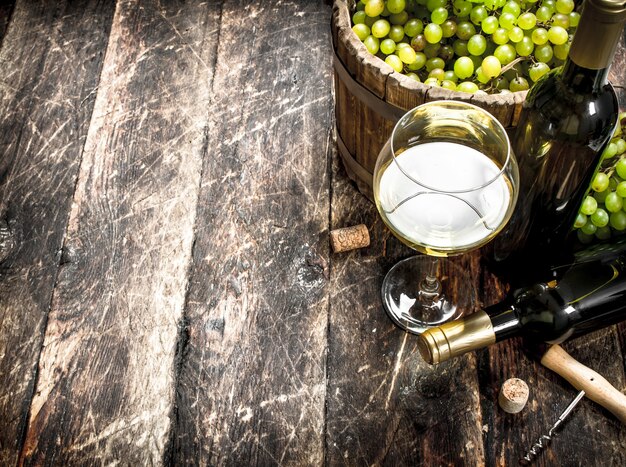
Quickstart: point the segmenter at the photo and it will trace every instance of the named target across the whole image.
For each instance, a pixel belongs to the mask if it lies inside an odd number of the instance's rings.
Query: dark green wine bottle
[[[516,209],[508,226],[495,240],[493,254],[497,262],[506,260],[524,274],[528,271],[524,264],[536,269],[539,264],[547,264],[563,252],[579,209],[601,160],[601,154],[608,143],[617,123],[619,108],[615,91],[607,79],[608,71],[626,19],[626,2],[622,0],[586,0],[568,57],[563,66],[547,74],[534,85],[527,95],[512,142],[513,149],[518,160],[520,172],[520,192]]]
[[[609,251],[593,254],[581,253],[572,263],[553,268],[544,281],[516,290],[505,300],[459,320],[449,322],[437,327],[429,329],[420,335],[418,345],[421,354],[426,361],[432,364],[441,362],[457,356],[515,336],[522,336],[533,342],[555,344],[626,319],[626,244],[616,245],[621,251]]]

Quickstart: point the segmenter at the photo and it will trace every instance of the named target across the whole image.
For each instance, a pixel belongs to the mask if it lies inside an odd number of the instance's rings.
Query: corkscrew
[[[581,399],[585,396],[585,391],[581,390],[575,398],[566,408],[546,434],[541,435],[524,456],[520,460],[520,465],[528,465],[539,455],[542,450],[546,448],[556,434],[556,432]]]

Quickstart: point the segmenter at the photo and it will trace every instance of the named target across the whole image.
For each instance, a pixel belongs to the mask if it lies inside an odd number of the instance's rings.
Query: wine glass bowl
[[[431,257],[444,257],[457,255],[483,246],[498,234],[510,218],[516,202],[519,179],[518,169],[506,131],[493,115],[481,108],[461,101],[434,101],[419,106],[409,111],[398,121],[389,140],[379,155],[375,166],[373,189],[377,208],[384,222],[395,236],[408,246]],[[399,263],[388,273],[383,283],[383,302],[392,319],[405,330],[416,333],[462,315],[466,308],[450,300],[437,277],[437,268],[445,267],[447,276],[462,274],[451,265],[436,264],[424,256],[417,256]]]

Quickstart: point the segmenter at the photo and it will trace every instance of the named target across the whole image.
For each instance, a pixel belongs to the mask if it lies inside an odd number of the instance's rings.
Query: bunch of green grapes
[[[425,84],[468,93],[485,92],[486,93],[524,91],[554,67],[561,65],[568,55],[571,38],[580,20],[574,0],[359,0],[352,18],[353,30],[369,52],[381,58],[395,70]]]
[[[619,123],[610,143],[603,152],[603,159],[601,167],[594,177],[589,192],[582,203],[574,225],[579,241],[584,244],[592,243],[594,239],[605,240],[626,233],[626,142],[624,138],[626,131],[626,112],[619,115]]]

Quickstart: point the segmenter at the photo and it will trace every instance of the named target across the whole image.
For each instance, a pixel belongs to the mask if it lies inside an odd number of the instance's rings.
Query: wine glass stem
[[[424,303],[432,306],[439,297],[441,293],[442,289],[441,283],[436,276],[439,260],[437,257],[431,257],[427,272],[425,276],[420,283],[419,288],[419,295]]]

